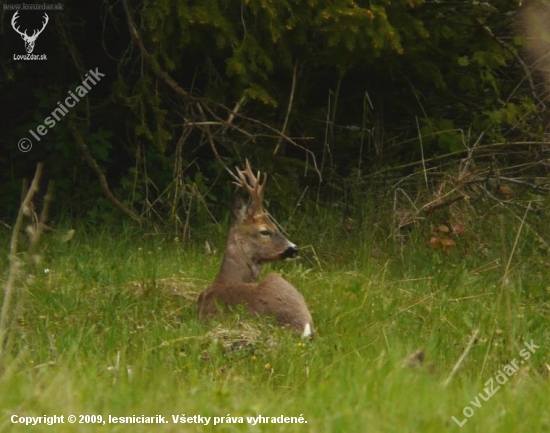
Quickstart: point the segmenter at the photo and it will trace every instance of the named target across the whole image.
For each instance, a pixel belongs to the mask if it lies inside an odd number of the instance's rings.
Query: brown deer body
[[[200,319],[220,314],[220,308],[230,308],[242,305],[252,314],[274,317],[279,325],[290,327],[306,338],[313,334],[313,322],[303,296],[288,282],[278,274],[269,274],[258,284],[258,279],[264,263],[294,257],[298,251],[297,247],[283,236],[264,210],[262,205],[266,176],[262,183],[259,174],[255,177],[247,160],[245,171],[236,170],[240,181],[237,185],[247,191],[250,196],[250,201],[247,205],[243,203],[235,209],[234,219],[220,271],[212,284],[198,296],[198,310]]]

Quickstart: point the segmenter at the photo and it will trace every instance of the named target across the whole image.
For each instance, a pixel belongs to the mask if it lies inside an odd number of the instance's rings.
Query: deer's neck
[[[261,271],[262,265],[248,257],[244,248],[237,239],[231,236],[229,240],[219,272],[213,284],[244,283],[252,283],[257,282]]]

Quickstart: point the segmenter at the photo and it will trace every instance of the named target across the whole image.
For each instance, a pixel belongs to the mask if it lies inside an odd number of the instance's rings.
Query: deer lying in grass
[[[312,336],[314,328],[311,316],[303,297],[292,285],[279,275],[274,273],[269,274],[259,283],[257,283],[263,263],[277,261],[293,257],[298,253],[298,247],[285,238],[263,209],[263,195],[267,176],[264,174],[262,183],[260,173],[255,176],[247,160],[244,171],[237,170],[239,182],[234,183],[250,195],[249,203],[238,203],[234,212],[234,220],[229,235],[227,246],[219,273],[212,284],[198,296],[198,310],[200,318],[210,317],[219,314],[221,309],[229,309],[242,304],[249,313],[274,317],[279,325],[288,326],[305,337]]]

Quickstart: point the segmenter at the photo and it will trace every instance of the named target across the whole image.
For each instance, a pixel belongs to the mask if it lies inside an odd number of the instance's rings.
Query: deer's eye
[[[271,232],[267,230],[261,230],[260,233],[262,236],[270,236],[271,234]]]

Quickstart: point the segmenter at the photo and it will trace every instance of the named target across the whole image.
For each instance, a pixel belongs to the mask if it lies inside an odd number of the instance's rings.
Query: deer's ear
[[[241,197],[237,197],[234,202],[232,215],[234,224],[238,223],[242,223],[246,222],[249,216],[249,206],[247,202]]]

